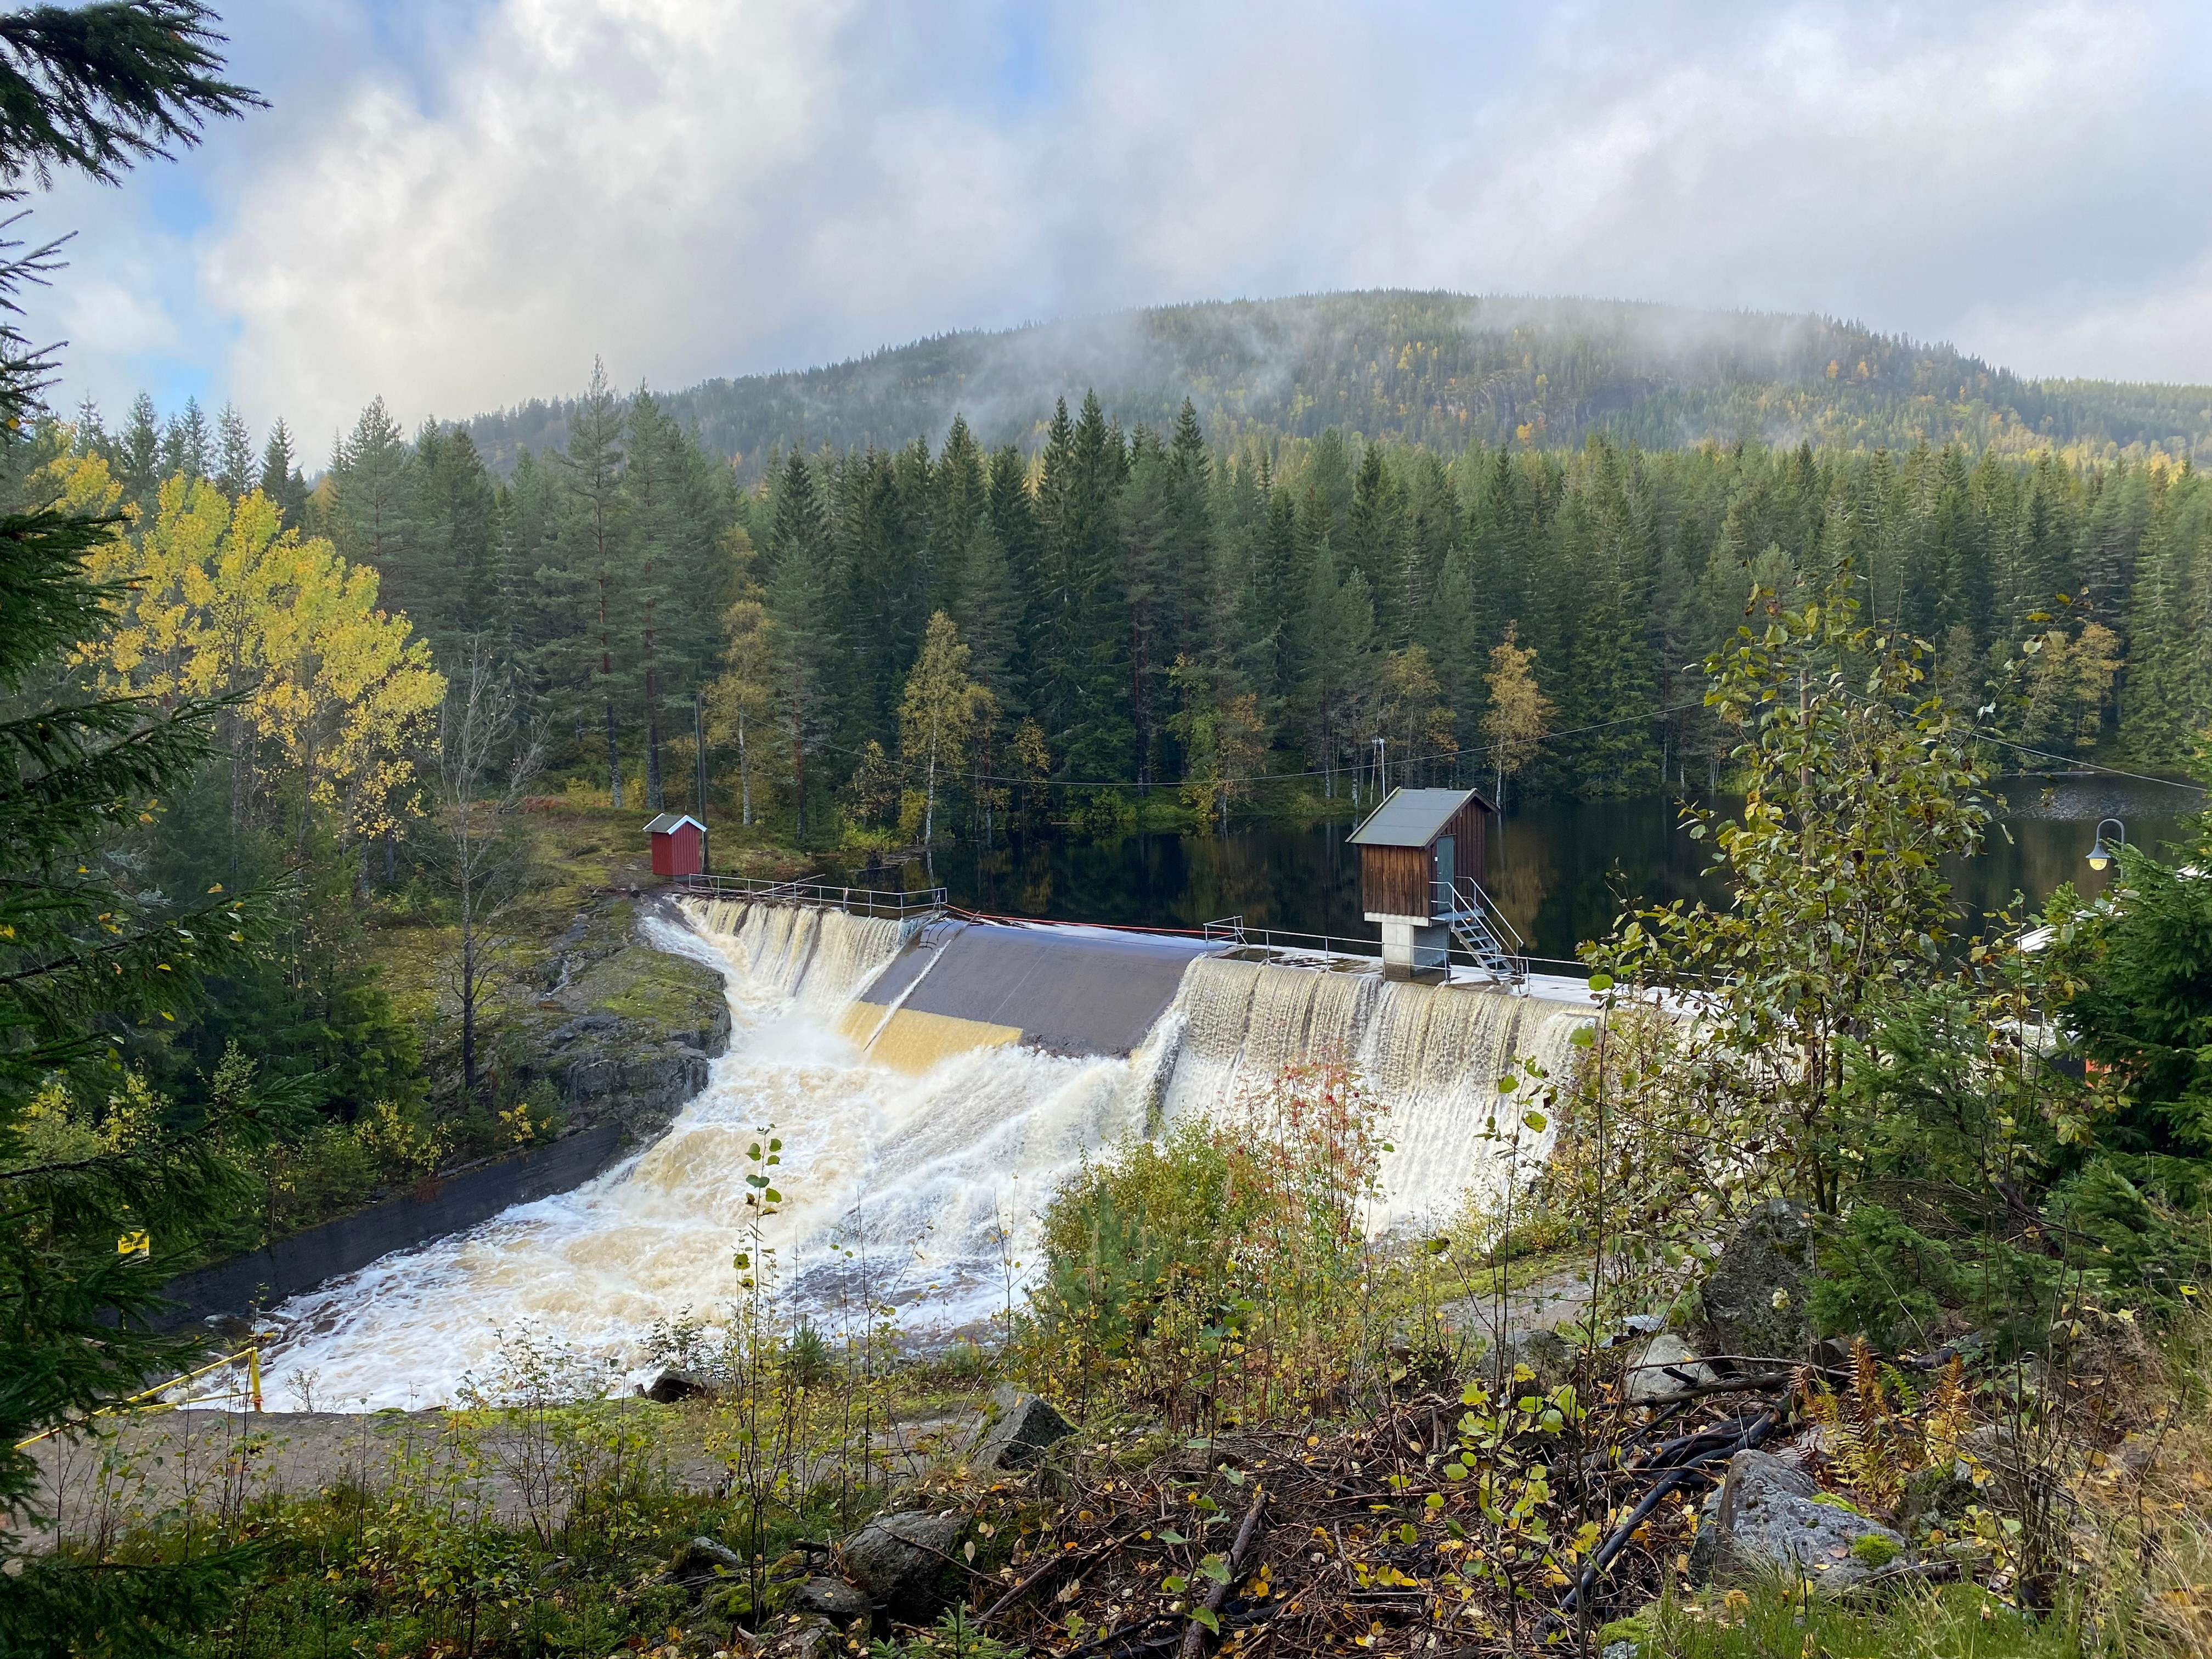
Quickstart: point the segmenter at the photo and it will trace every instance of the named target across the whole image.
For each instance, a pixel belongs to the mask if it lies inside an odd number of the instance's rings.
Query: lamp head
[[[2094,844],[2086,859],[2093,871],[2102,872],[2114,860],[2114,846],[2125,844],[2124,825],[2116,819],[2107,818],[2099,823]],[[2116,843],[2108,844],[2102,833],[2106,824],[2111,824],[2118,833]]]

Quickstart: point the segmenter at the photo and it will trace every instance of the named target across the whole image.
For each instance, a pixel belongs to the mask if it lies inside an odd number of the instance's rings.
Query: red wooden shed
[[[653,870],[657,876],[672,877],[702,873],[706,825],[688,814],[664,812],[645,826],[650,842]]]

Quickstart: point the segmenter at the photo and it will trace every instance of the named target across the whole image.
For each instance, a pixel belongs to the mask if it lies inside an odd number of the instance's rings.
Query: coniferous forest
[[[260,490],[285,524],[379,574],[378,606],[404,615],[447,673],[474,647],[526,689],[556,773],[626,806],[693,805],[703,772],[710,808],[817,843],[841,836],[1000,836],[1048,820],[1109,830],[1158,808],[1201,828],[1257,812],[1358,806],[1385,782],[1439,781],[1600,794],[1717,781],[1730,738],[1704,708],[1696,665],[1741,622],[1751,591],[1818,592],[1847,568],[1863,612],[1930,641],[1933,683],[2023,766],[2088,753],[2172,769],[2212,714],[2212,538],[2202,476],[2162,449],[1731,442],[1646,449],[1595,429],[1572,446],[1369,441],[1333,425],[1314,435],[1210,434],[1188,398],[1164,422],[1122,424],[1094,395],[1053,407],[1032,445],[984,443],[963,416],[900,446],[775,449],[750,481],[649,391],[620,395],[600,376],[562,415],[561,447],[516,451],[502,476],[466,426],[428,425],[411,437],[374,402],[313,483],[283,424],[258,450],[234,416],[158,417],[144,398],[113,431],[91,410],[49,440],[106,477],[143,527],[162,522],[164,483],[202,478],[230,500]],[[961,717],[920,752],[909,688],[937,614]]]

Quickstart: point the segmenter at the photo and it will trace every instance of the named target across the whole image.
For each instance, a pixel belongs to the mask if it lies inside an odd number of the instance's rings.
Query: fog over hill
[[[1600,429],[1650,448],[1741,438],[1869,447],[1962,439],[1977,446],[2154,448],[2201,460],[2212,440],[2212,386],[2023,379],[1944,344],[1923,344],[1814,316],[1698,311],[1641,303],[1382,291],[1174,306],[1034,325],[1000,332],[954,332],[808,371],[710,380],[664,397],[673,414],[751,479],[779,446],[898,447],[919,436],[935,441],[958,411],[988,443],[1035,443],[1060,396],[1073,403],[1091,388],[1123,426],[1166,424],[1188,394],[1217,443],[1316,435],[1328,428],[1455,451],[1470,442],[1573,446]],[[465,422],[492,464],[504,472],[520,452],[565,443],[568,403],[538,400]]]

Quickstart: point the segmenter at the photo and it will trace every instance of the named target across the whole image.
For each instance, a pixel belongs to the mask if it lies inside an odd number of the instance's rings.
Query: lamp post
[[[2095,840],[2086,859],[2092,870],[2102,872],[2116,857],[2118,848],[2125,846],[2124,826],[2118,818],[2107,818],[2099,822]],[[2106,843],[2102,832],[2107,823],[2116,830],[2117,841],[2110,846]]]

